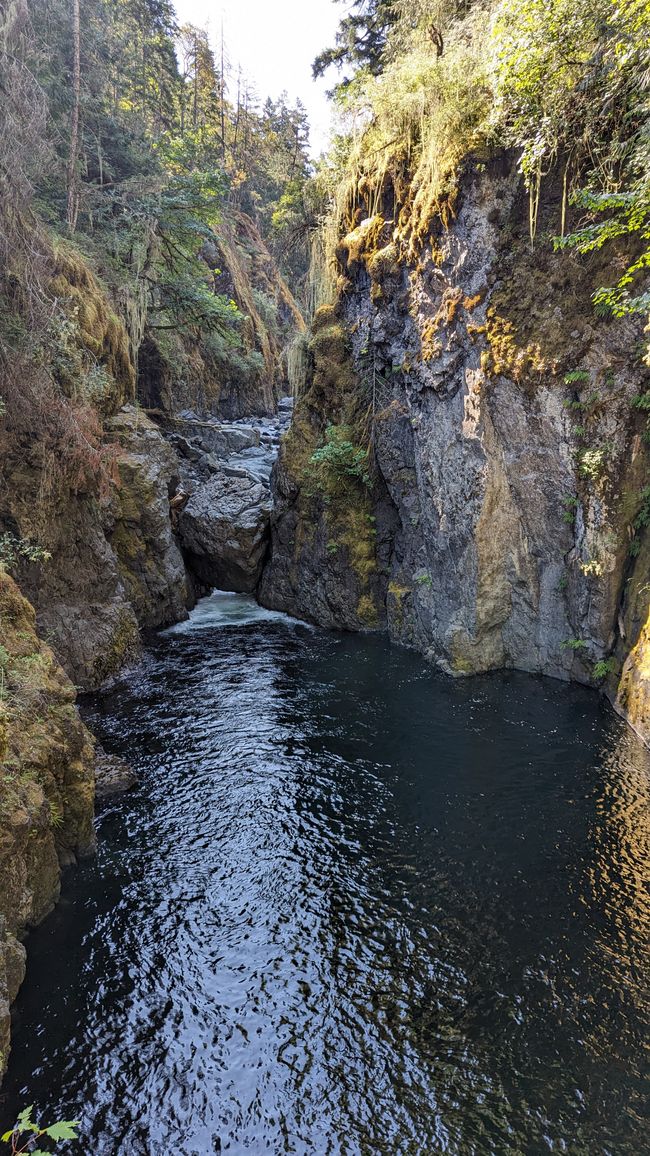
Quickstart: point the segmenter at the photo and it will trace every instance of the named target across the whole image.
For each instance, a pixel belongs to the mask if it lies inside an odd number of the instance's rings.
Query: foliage
[[[606,463],[606,450],[602,447],[581,450],[578,456],[578,466],[580,473],[590,480],[595,482],[602,476]]]
[[[646,486],[639,494],[640,507],[633,524],[636,531],[646,528],[650,523],[650,486]]]
[[[638,495],[639,508],[632,522],[632,530],[633,536],[630,545],[630,556],[635,557],[639,554],[641,545],[640,536],[645,529],[650,525],[650,486],[645,486]]]
[[[352,232],[364,218],[392,217],[397,228],[393,240],[404,239],[414,256],[428,236],[435,217],[448,221],[452,216],[460,162],[481,139],[487,124],[491,98],[488,64],[488,6],[459,4],[444,1],[420,5],[416,17],[406,4],[396,5],[383,53],[383,71],[362,70],[339,92],[338,102],[345,134],[336,141],[328,161],[320,167],[317,179],[324,208],[321,229],[325,259],[330,263],[341,232]],[[440,55],[431,41],[431,20],[434,16],[444,40],[444,52]]]
[[[47,1156],[50,1149],[41,1148],[41,1143],[44,1139],[56,1142],[76,1139],[79,1121],[61,1121],[44,1128],[33,1119],[33,1106],[29,1106],[20,1113],[14,1127],[3,1134],[0,1138],[2,1142],[10,1144],[12,1156],[21,1153],[29,1153],[33,1156]]]
[[[593,215],[605,215],[605,219],[585,225],[557,243],[561,247],[571,246],[584,254],[600,249],[607,243],[619,238],[630,238],[642,247],[639,255],[631,262],[613,286],[597,289],[593,299],[597,310],[620,318],[629,314],[650,313],[650,289],[647,285],[638,292],[634,291],[639,275],[650,269],[650,176],[645,176],[628,191],[594,193],[584,189],[576,194],[573,202]]]
[[[352,482],[359,483],[366,489],[370,488],[371,483],[368,460],[368,451],[353,443],[351,427],[329,425],[326,430],[326,443],[311,455],[308,471],[308,480],[319,490],[328,493]]]
[[[643,436],[645,441],[650,443],[650,388],[644,392],[638,395],[633,401],[633,406],[642,412],[646,415],[645,428]]]
[[[528,184],[534,186],[562,152],[573,175],[586,170],[604,188],[618,181],[624,167],[639,168],[638,149],[648,109],[643,72],[648,62],[648,34],[650,30],[650,9],[646,0],[503,0],[493,29],[497,64],[497,114],[510,142],[521,149],[521,167]]]
[[[188,24],[179,29],[170,0],[85,0],[83,10],[81,120],[78,172],[80,206],[77,226],[101,250],[108,250],[117,267],[136,283],[143,278],[153,294],[159,273],[167,288],[172,277],[187,271],[210,283],[195,262],[203,241],[233,207],[253,214],[271,239],[284,234],[282,223],[273,231],[271,220],[290,186],[297,200],[308,174],[306,113],[299,103],[293,109],[284,97],[257,108],[248,83],[238,74],[235,101],[228,98],[233,79],[227,73],[227,52],[222,44],[219,64],[205,31]],[[49,4],[32,6],[33,29],[26,39],[25,65],[49,119],[46,137],[55,162],[39,171],[32,165],[31,180],[41,210],[53,224],[64,221],[66,163],[72,98],[64,80],[70,68],[70,11],[68,0],[50,0]],[[186,325],[184,292],[169,297],[181,297],[177,324]],[[210,325],[209,292],[200,303]],[[196,309],[192,307],[189,325],[195,325]]]
[[[574,651],[581,651],[587,647],[587,643],[585,640],[576,638],[570,638],[562,641],[561,646],[562,649],[568,649]]]
[[[650,267],[650,88],[647,81],[650,64],[650,3],[646,0],[504,0],[495,27],[497,58],[497,117],[508,141],[520,149],[521,168],[531,195],[531,240],[535,234],[541,181],[560,157],[564,170],[564,190],[559,247],[572,247],[587,254],[623,238],[636,254],[612,285],[602,287],[593,295],[597,314],[618,316],[650,312],[647,272]],[[565,236],[567,200],[588,216]]]
[[[332,65],[340,69],[346,65],[352,66],[353,73],[362,68],[375,75],[380,71],[388,33],[397,18],[397,7],[394,0],[352,0],[338,28],[334,46],[323,51],[317,58],[313,66],[314,77],[321,77]],[[345,88],[350,82],[351,76],[340,81],[339,88]]]
[[[18,537],[9,531],[0,535],[0,570],[10,570],[22,559],[34,563],[48,562],[52,555],[40,545]]]
[[[593,677],[596,681],[600,681],[605,678],[608,674],[612,673],[616,670],[617,664],[615,659],[610,658],[608,659],[600,660],[594,664],[592,672]]]
[[[105,444],[101,418],[134,396],[136,360],[144,341],[179,333],[193,367],[215,381],[256,379],[279,355],[266,333],[272,310],[253,315],[213,260],[215,236],[233,230],[239,208],[253,215],[295,285],[304,277],[307,261],[303,234],[297,241],[295,231],[305,218],[302,190],[308,174],[306,115],[284,97],[259,107],[244,79],[229,72],[226,51],[215,53],[205,32],[190,25],[179,28],[170,0],[81,0],[80,104],[69,80],[75,68],[73,5],[67,0],[48,0],[47,4],[18,0],[0,10],[0,338],[0,449],[34,447],[33,464],[42,477],[38,509],[60,488],[105,495],[115,479],[115,447]],[[78,211],[72,224],[67,211],[71,161]],[[79,114],[79,134],[71,132],[76,110]],[[285,328],[299,319],[295,310]]]
[[[563,499],[562,504],[564,508],[562,517],[562,521],[568,524],[573,525],[575,521],[577,511],[579,504],[579,500],[574,496],[568,496]]]

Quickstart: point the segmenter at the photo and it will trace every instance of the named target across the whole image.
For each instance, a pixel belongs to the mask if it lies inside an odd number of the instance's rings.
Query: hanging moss
[[[304,331],[297,333],[287,350],[287,375],[292,395],[296,400],[306,389],[311,362],[308,339]]]
[[[54,266],[50,289],[64,307],[74,325],[80,347],[90,365],[103,368],[110,383],[101,402],[104,412],[112,413],[127,401],[133,400],[135,392],[135,370],[131,359],[128,336],[124,326],[110,306],[106,293],[79,253],[68,244],[58,243],[54,253]],[[61,383],[69,392],[75,389],[76,383],[70,379]],[[65,378],[65,371],[61,365],[58,372]]]
[[[396,274],[400,271],[400,263],[399,248],[393,241],[379,250],[369,254],[366,263],[367,268],[372,280],[376,282]]]
[[[356,265],[367,264],[378,251],[386,245],[386,228],[383,216],[378,214],[363,221],[341,241],[340,252],[348,268],[353,271]]]

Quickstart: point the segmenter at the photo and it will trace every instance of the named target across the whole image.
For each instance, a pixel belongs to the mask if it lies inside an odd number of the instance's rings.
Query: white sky
[[[327,146],[331,113],[324,93],[335,84],[336,75],[333,69],[325,80],[313,81],[311,75],[312,62],[321,51],[334,43],[334,33],[346,7],[331,0],[174,0],[180,23],[191,22],[208,30],[213,48],[217,48],[223,16],[225,41],[230,63],[235,73],[238,65],[253,84],[261,103],[268,95],[276,99],[285,89],[292,104],[299,97],[309,113],[311,150],[315,157]]]

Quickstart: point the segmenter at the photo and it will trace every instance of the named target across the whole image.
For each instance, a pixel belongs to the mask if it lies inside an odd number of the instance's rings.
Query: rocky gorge
[[[32,1033],[28,1078],[8,1072],[16,1113],[32,1077],[42,1089],[48,1062],[87,1101],[98,1152],[222,1151],[222,1143],[312,1154],[333,1118],[340,1150],[357,1153],[448,1152],[618,1151],[615,1120],[623,1070],[631,1104],[622,1153],[635,1153],[641,1117],[637,1056],[644,997],[638,981],[647,915],[640,886],[650,738],[650,350],[648,346],[648,63],[642,4],[561,5],[566,20],[524,0],[454,4],[353,3],[329,59],[354,65],[338,95],[350,125],[318,165],[309,159],[305,110],[280,99],[254,111],[240,74],[232,105],[206,32],[178,25],[169,5],[92,2],[92,14],[54,2],[46,13],[21,0],[0,16],[0,74],[22,103],[20,117],[0,105],[0,1080],[10,1060],[13,1006],[22,987]],[[51,1046],[38,983],[48,984],[49,931],[57,995]],[[25,973],[30,932],[54,913],[38,942],[34,985]]]
[[[269,338],[257,314],[247,340],[263,345],[267,370],[261,374],[256,360],[249,383],[207,384],[194,353],[192,387],[178,381],[149,338],[137,371],[126,316],[118,316],[115,300],[84,261],[67,253],[53,265],[53,280],[66,317],[70,315],[70,361],[78,381],[96,372],[102,388],[82,410],[83,428],[66,409],[65,395],[46,395],[67,438],[79,463],[78,475],[69,481],[48,446],[50,417],[33,397],[16,429],[2,429],[2,482],[0,486],[0,737],[0,832],[0,1071],[7,1065],[10,1033],[9,1009],[24,974],[23,936],[53,908],[60,890],[61,869],[92,850],[96,766],[98,798],[133,785],[134,778],[127,765],[98,749],[77,715],[76,693],[107,685],[124,667],[138,662],[146,633],[185,619],[196,598],[215,586],[254,591],[261,573],[269,543],[270,473],[294,403],[287,396],[286,365],[278,339]],[[302,323],[298,310],[252,223],[240,220],[256,263],[228,236],[228,261],[221,276],[250,300],[256,284],[277,295],[277,333]],[[158,391],[152,394],[153,357]]]
[[[104,418],[104,435],[115,448],[116,486],[100,504],[78,495],[50,515],[47,564],[20,563],[21,586],[35,608],[40,638],[35,635],[34,613],[7,576],[4,644],[9,684],[22,685],[21,663],[29,662],[34,691],[49,704],[51,751],[25,756],[20,712],[4,721],[8,773],[5,790],[11,836],[5,843],[3,877],[15,880],[4,892],[3,1055],[8,1055],[8,1008],[24,971],[20,935],[50,910],[59,890],[59,866],[92,849],[92,740],[75,716],[71,678],[81,690],[95,689],[138,658],[141,634],[183,620],[197,598],[215,588],[257,595],[263,605],[336,629],[386,631],[394,642],[414,648],[450,675],[466,675],[508,667],[601,685],[641,736],[648,742],[648,543],[641,529],[634,538],[635,497],[647,475],[647,453],[632,403],[644,387],[643,372],[629,366],[625,349],[641,334],[631,325],[595,325],[589,316],[589,297],[598,267],[587,276],[573,257],[530,260],[520,185],[506,164],[497,163],[485,174],[468,171],[456,221],[433,239],[413,267],[397,259],[389,218],[363,218],[341,245],[340,259],[347,281],[336,302],[317,310],[308,339],[306,371],[296,401],[285,395],[272,413],[227,419],[203,409],[146,410],[128,400]],[[368,474],[314,468],[319,448],[334,443],[342,430],[345,439],[367,439]],[[5,632],[21,616],[29,625],[30,655]],[[20,507],[13,503],[10,524],[26,530]],[[25,834],[33,833],[40,850],[26,852]],[[549,306],[561,285],[565,306]],[[48,638],[66,675],[41,641]],[[12,788],[12,760],[22,768]],[[526,298],[532,282],[541,299]]]

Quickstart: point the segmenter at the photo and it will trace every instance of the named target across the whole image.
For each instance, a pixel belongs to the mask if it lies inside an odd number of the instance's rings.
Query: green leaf
[[[38,1131],[39,1130],[32,1119],[32,1114],[34,1105],[30,1105],[24,1109],[19,1115],[16,1122],[15,1129],[23,1131],[28,1130]]]
[[[54,1140],[77,1139],[77,1133],[76,1129],[79,1127],[80,1122],[76,1121],[61,1121],[43,1130],[43,1133]]]

